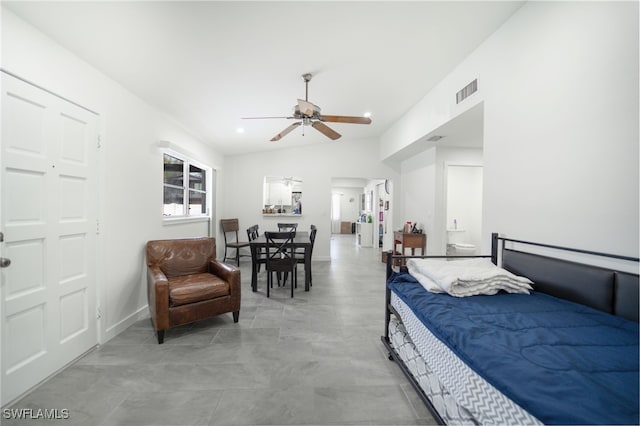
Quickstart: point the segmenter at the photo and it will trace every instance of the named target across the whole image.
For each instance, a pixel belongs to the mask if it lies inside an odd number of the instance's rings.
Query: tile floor
[[[158,345],[149,320],[142,320],[46,382],[9,408],[67,409],[70,417],[65,420],[1,420],[2,425],[246,425],[398,425],[435,424],[432,418],[396,365],[389,361],[380,340],[384,317],[384,268],[378,248],[357,248],[353,235],[333,235],[332,240],[332,262],[314,262],[312,290],[307,293],[299,286],[292,300],[289,288],[274,288],[271,299],[266,298],[264,271],[259,276],[259,288],[257,294],[250,291],[250,262],[241,262],[243,290],[239,324],[234,324],[230,314],[167,331],[164,345]]]

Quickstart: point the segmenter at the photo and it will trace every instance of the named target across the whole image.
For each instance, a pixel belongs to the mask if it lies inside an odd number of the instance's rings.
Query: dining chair
[[[311,262],[307,265],[305,262],[305,248],[299,248],[296,252],[296,262],[299,264],[303,264],[305,268],[309,267],[309,285],[312,286]],[[317,231],[317,227],[315,225],[311,225],[310,228],[310,234],[309,234],[311,245],[309,249],[310,250],[309,257],[310,261],[312,259],[313,249],[315,241]]]
[[[273,274],[275,271],[278,275],[282,273],[291,273],[291,297],[294,298],[294,288],[297,284],[297,262],[295,254],[294,244],[295,232],[269,232],[265,231],[266,248],[265,250],[266,260],[265,264],[267,273],[267,297],[270,297],[270,290],[273,284]]]
[[[266,263],[266,259],[265,254],[263,248],[251,247],[252,260],[257,266],[257,271],[260,272],[261,265]],[[253,241],[259,237],[259,225],[256,224],[246,229],[249,242]]]
[[[278,228],[280,232],[286,232],[291,231],[295,233],[297,230],[298,223],[277,223]],[[284,275],[284,280],[283,285],[287,284],[286,283],[287,278],[288,274],[286,272]],[[278,274],[278,286],[280,286],[280,278],[281,280],[280,274]],[[296,282],[296,286],[297,288],[297,284]]]
[[[251,255],[241,254],[240,248],[249,248],[249,241],[240,241],[238,236],[239,226],[239,221],[236,217],[232,219],[221,219],[220,221],[223,233],[225,244],[225,249],[223,261],[224,263],[228,258],[231,259],[235,258],[237,266],[239,266],[240,257],[248,257]],[[235,249],[235,256],[228,256],[227,252],[230,249]]]
[[[294,233],[297,229],[298,223],[279,223],[277,224],[279,232],[288,231],[294,231]]]
[[[247,232],[248,239],[250,242],[259,237],[259,225],[255,224],[257,225],[253,225],[246,230]]]

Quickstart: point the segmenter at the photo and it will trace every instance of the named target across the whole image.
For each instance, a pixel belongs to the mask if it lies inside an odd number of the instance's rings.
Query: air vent
[[[458,104],[471,95],[477,91],[477,79],[474,79],[474,80],[458,92],[456,94],[456,103]]]

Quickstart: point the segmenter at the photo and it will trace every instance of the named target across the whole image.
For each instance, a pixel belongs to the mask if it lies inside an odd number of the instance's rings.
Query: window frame
[[[161,214],[164,223],[207,221],[211,219],[212,206],[214,194],[213,187],[213,170],[210,166],[193,159],[186,155],[171,149],[162,149],[162,193]],[[182,186],[165,183],[165,172],[164,167],[165,155],[172,157],[182,162],[183,174],[183,179]],[[165,214],[165,188],[172,188],[182,190],[182,214],[170,215]],[[205,213],[194,214],[190,214],[189,209],[190,194],[195,193],[201,193],[205,195]],[[201,169],[205,175],[204,182],[205,190],[202,190],[190,187],[190,172],[191,166]]]

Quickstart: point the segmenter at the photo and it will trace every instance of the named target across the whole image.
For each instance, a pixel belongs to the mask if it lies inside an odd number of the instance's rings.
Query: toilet
[[[466,256],[471,256],[476,254],[476,247],[474,244],[466,243],[459,243],[454,245],[455,253],[455,255]]]
[[[465,243],[465,230],[460,228],[456,229],[447,229],[447,243],[446,256],[470,256],[476,254],[476,246],[473,244]]]

